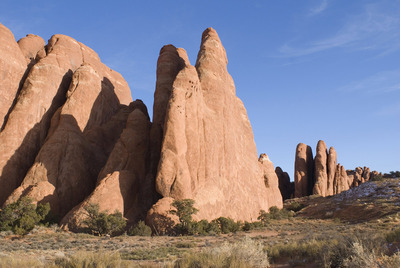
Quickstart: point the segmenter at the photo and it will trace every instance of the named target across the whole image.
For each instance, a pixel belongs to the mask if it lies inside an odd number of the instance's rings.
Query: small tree
[[[6,206],[1,210],[0,215],[0,231],[7,231],[12,230],[15,234],[24,235],[28,233],[39,223],[44,221],[50,210],[50,206],[48,203],[44,204],[40,204],[36,206],[32,203],[32,199],[28,197],[22,197],[17,201]]]
[[[109,235],[113,236],[117,235],[121,233],[125,230],[126,225],[126,221],[120,212],[116,211],[112,214],[108,214],[107,210],[106,212],[99,212],[99,204],[88,204],[85,208],[87,214],[87,218],[83,222],[86,226],[89,232],[93,234],[101,236],[104,235]]]
[[[189,225],[192,221],[192,215],[197,213],[199,210],[193,206],[195,202],[194,200],[190,199],[184,199],[182,200],[176,200],[171,204],[177,209],[175,210],[170,210],[170,214],[171,213],[178,216],[180,222],[184,227],[188,227]]]

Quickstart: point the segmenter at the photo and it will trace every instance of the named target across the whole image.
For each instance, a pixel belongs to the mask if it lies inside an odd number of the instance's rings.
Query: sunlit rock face
[[[12,203],[23,196],[28,196],[36,203],[50,203],[53,214],[58,217],[66,229],[79,230],[85,215],[85,206],[92,203],[98,204],[101,211],[120,211],[130,224],[146,219],[154,225],[160,225],[159,230],[167,230],[178,221],[169,211],[174,200],[188,198],[193,199],[198,210],[197,219],[212,219],[222,216],[238,220],[255,221],[261,210],[267,210],[272,206],[282,207],[282,197],[279,190],[279,180],[272,163],[265,153],[258,158],[252,130],[244,105],[236,95],[234,83],[227,70],[227,56],[216,31],[209,27],[202,35],[200,50],[194,67],[190,64],[185,50],[168,45],[161,49],[157,65],[157,79],[154,97],[153,118],[151,122],[145,105],[140,100],[132,101],[131,92],[123,77],[102,63],[98,55],[90,48],[68,36],[58,34],[51,37],[47,44],[41,37],[30,34],[16,42],[11,32],[0,23],[0,97],[0,118],[1,122],[0,143],[0,205]],[[163,222],[170,222],[165,228],[161,226]]]
[[[269,160],[257,162],[257,152],[250,123],[245,109],[242,102],[236,97],[234,83],[227,70],[227,58],[225,50],[215,30],[209,28],[203,34],[199,53],[195,66],[191,66],[184,50],[180,49],[170,53],[174,55],[174,61],[171,65],[180,70],[176,75],[173,71],[170,78],[163,77],[163,81],[173,81],[169,88],[164,88],[170,95],[164,121],[163,140],[156,179],[156,190],[164,198],[184,199],[189,198],[195,200],[195,205],[199,210],[196,216],[199,219],[213,219],[220,216],[229,217],[238,220],[256,220],[260,209],[267,210],[271,206],[282,207],[282,199],[278,187],[278,180],[272,164]]]

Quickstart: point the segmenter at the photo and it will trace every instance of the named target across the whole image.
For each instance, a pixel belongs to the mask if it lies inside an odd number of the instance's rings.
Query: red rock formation
[[[328,171],[327,178],[327,190],[326,195],[329,196],[335,194],[334,191],[334,181],[337,163],[337,154],[334,148],[330,146],[329,150],[327,166],[327,173]]]
[[[20,86],[23,82],[22,80],[26,69],[26,64],[23,53],[22,53],[17,44],[13,35],[10,30],[0,23],[0,94],[0,126],[2,130],[7,119],[9,110],[11,108],[19,90]],[[0,189],[0,205],[1,203],[1,193]],[[0,176],[1,174],[1,168],[0,170]]]
[[[314,161],[314,173],[315,183],[313,191],[313,194],[321,195],[322,196],[326,196],[327,194],[328,177],[327,168],[327,160],[328,156],[327,151],[327,147],[324,141],[320,140],[317,145],[316,154]]]
[[[314,174],[313,176],[314,164],[313,157],[311,147],[301,143],[298,144],[296,149],[295,164],[295,177],[294,181],[295,187],[295,192],[294,194],[296,198],[310,195],[314,186]]]
[[[53,117],[49,134],[34,163],[25,177],[20,187],[9,197],[8,202],[16,201],[21,195],[27,195],[36,201],[45,201],[50,203],[53,213],[62,216],[89,195],[93,189],[99,172],[105,163],[107,157],[125,125],[126,117],[118,124],[113,124],[113,128],[108,130],[101,128],[107,128],[107,124],[121,108],[119,99],[116,95],[114,86],[101,70],[96,71],[92,65],[85,63],[76,70],[67,93],[67,99],[64,105],[57,111]],[[104,139],[104,135],[97,135],[105,131],[112,135]]]
[[[27,64],[28,65],[32,65],[36,63],[37,61],[46,56],[45,45],[45,41],[40,37],[36,35],[30,34],[27,35],[27,36],[23,38],[18,41],[18,44],[26,60]]]
[[[164,130],[164,135],[156,182],[157,191],[164,197],[171,197],[175,199],[191,198],[195,200],[195,205],[199,210],[196,218],[213,219],[220,216],[230,217],[237,220],[256,220],[260,209],[266,210],[273,205],[282,207],[282,202],[278,189],[278,182],[276,176],[269,181],[269,165],[264,167],[257,160],[257,153],[250,124],[248,120],[246,111],[241,101],[236,97],[233,80],[227,71],[227,61],[226,54],[217,34],[213,29],[209,28],[203,33],[201,46],[197,61],[196,67],[190,66],[186,55],[180,53],[182,59],[186,66],[177,74],[173,84],[165,119]],[[264,185],[264,176],[268,176],[268,182],[273,188],[269,191]],[[272,192],[274,196],[269,196]]]
[[[279,184],[279,189],[281,193],[283,200],[284,201],[293,197],[294,195],[294,182],[290,182],[290,178],[288,173],[287,172],[283,172],[283,170],[278,166],[277,168],[276,166],[275,172],[278,178]]]
[[[334,181],[334,186],[333,188],[334,194],[338,194],[344,191],[346,191],[351,187],[349,187],[347,174],[345,169],[342,165],[338,164],[337,163]]]
[[[144,220],[147,212],[153,203],[150,197],[154,193],[154,189],[149,193],[146,179],[149,145],[149,139],[150,123],[146,108],[142,102],[137,100],[131,105],[135,108],[130,114],[127,120],[126,127],[114,147],[105,165],[99,174],[99,179],[95,190],[81,203],[69,212],[60,223],[65,227],[75,231],[80,229],[81,221],[85,216],[85,207],[89,204],[98,204],[100,211],[107,211],[111,212],[118,211],[122,213],[130,222],[136,222],[141,219]]]

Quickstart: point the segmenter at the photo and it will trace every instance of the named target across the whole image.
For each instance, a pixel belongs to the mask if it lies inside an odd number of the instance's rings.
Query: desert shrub
[[[41,222],[44,222],[50,210],[50,207],[48,203],[44,204],[39,204],[36,206],[32,204],[32,200],[28,197],[22,197],[17,201],[6,206],[1,210],[0,215],[0,231],[7,231],[12,230],[15,234],[24,235],[30,232],[35,226]]]
[[[197,213],[198,209],[194,207],[194,200],[190,199],[185,199],[181,200],[175,200],[172,204],[172,206],[176,208],[172,210],[170,210],[170,213],[178,216],[180,223],[175,226],[174,228],[176,233],[181,235],[194,234],[197,232],[198,227],[193,221],[192,215]]]
[[[113,236],[121,234],[125,229],[126,225],[126,221],[120,212],[116,211],[112,214],[108,214],[108,211],[103,212],[99,212],[99,204],[88,204],[85,208],[87,214],[87,218],[83,222],[86,226],[86,231],[96,235],[102,236],[103,235],[108,235]]]
[[[298,262],[312,262],[319,259],[328,244],[328,241],[322,240],[311,239],[311,240],[302,241],[298,242],[295,241],[290,243],[284,244],[278,244],[268,248],[268,255],[271,259],[275,261],[280,258],[290,258],[292,264],[296,264]],[[329,241],[330,244],[334,241]]]
[[[220,217],[212,221],[213,222],[217,223],[221,232],[225,234],[230,233],[235,233],[240,230],[240,223],[238,223],[231,219],[231,218]]]
[[[386,179],[381,175],[375,175],[377,176],[373,176],[371,179],[371,181],[382,181]]]
[[[260,229],[265,226],[264,225],[261,221],[249,222],[245,221],[242,227],[243,232],[244,231],[248,231],[258,229]]]
[[[376,268],[380,267],[379,262],[378,264],[377,256],[374,251],[370,251],[366,249],[363,245],[357,242],[354,242],[351,247],[350,250],[349,254],[350,256],[343,260],[343,267],[356,268],[363,267]]]
[[[293,202],[289,204],[286,209],[290,211],[297,212],[304,208],[305,206],[306,205],[297,202]]]
[[[224,267],[268,267],[269,265],[267,254],[264,252],[262,244],[247,237],[241,241],[232,244],[226,243],[218,247],[204,250],[200,253],[196,252],[191,252],[186,254],[179,260],[175,263],[175,267],[183,268],[190,267],[213,267],[217,268]]]
[[[138,223],[134,225],[128,230],[127,234],[131,236],[151,236],[152,232],[151,228],[150,227],[146,225],[144,221],[139,221]]]
[[[72,268],[79,267],[105,267],[103,268],[110,267],[129,267],[127,262],[124,262],[121,258],[119,252],[102,252],[98,253],[88,252],[79,252],[75,254],[68,257],[57,258],[54,262],[54,267]]]
[[[280,209],[275,206],[269,208],[269,213],[268,213],[264,210],[260,210],[259,215],[257,219],[265,226],[266,226],[269,224],[270,220],[275,220],[286,219],[294,216],[295,214],[295,212],[287,210],[288,209]]]
[[[170,213],[171,213],[178,216],[179,220],[183,225],[187,226],[193,219],[192,220],[192,215],[197,213],[198,209],[194,207],[194,200],[190,199],[185,199],[181,200],[176,200],[171,204],[176,208],[175,210],[171,210]]]
[[[385,238],[388,243],[399,242],[400,242],[400,228],[398,228],[390,232],[385,235]]]

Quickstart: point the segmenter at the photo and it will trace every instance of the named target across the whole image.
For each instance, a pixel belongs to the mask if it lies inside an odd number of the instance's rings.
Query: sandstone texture
[[[294,175],[295,191],[294,195],[296,198],[306,196],[312,194],[312,189],[314,186],[314,164],[312,151],[311,147],[305,144],[301,143],[297,145],[295,159],[295,168]]]
[[[257,161],[257,152],[250,123],[245,109],[241,101],[236,97],[234,83],[227,70],[227,60],[226,53],[215,30],[209,28],[203,33],[201,45],[195,67],[191,66],[183,50],[177,52],[180,56],[179,65],[184,61],[185,65],[179,72],[174,80],[165,117],[163,139],[156,181],[157,192],[162,196],[177,199],[189,198],[195,200],[195,205],[199,210],[196,218],[210,220],[220,216],[229,217],[239,220],[256,220],[258,214],[261,209],[267,210],[272,204],[282,208],[282,199],[279,193],[277,177],[269,179],[270,168]],[[265,177],[268,177],[269,189],[264,184]],[[274,193],[273,197],[268,195]],[[272,173],[275,174],[272,166]]]
[[[327,194],[328,179],[327,164],[328,156],[327,151],[327,147],[324,141],[320,140],[317,145],[316,154],[314,161],[314,172],[315,184],[313,190],[313,194],[321,195],[322,196],[326,196]]]
[[[20,50],[12,32],[2,24],[0,22],[0,94],[0,125],[2,131],[7,120],[9,111],[17,97],[20,89],[23,83],[23,77],[27,67],[22,51]],[[1,196],[0,201],[1,203]]]
[[[61,222],[64,227],[75,231],[81,228],[81,221],[85,215],[85,207],[90,204],[98,204],[100,211],[107,211],[111,212],[118,211],[131,221],[135,222],[139,220],[144,220],[147,212],[152,205],[149,201],[148,195],[152,193],[146,185],[146,178],[149,144],[150,121],[145,107],[142,102],[137,100],[132,104],[138,104],[135,108],[129,115],[127,119],[126,126],[119,139],[116,143],[106,163],[98,176],[98,182],[93,192],[81,203],[70,211]]]
[[[31,34],[28,34],[26,37],[22,38],[18,41],[18,44],[26,60],[27,66],[32,65],[36,63],[38,61],[46,56],[45,45],[45,41],[39,36]]]
[[[335,149],[333,148],[335,147],[330,147],[329,150],[328,154],[327,171],[327,188],[326,195],[329,196],[335,194],[334,191],[334,182],[336,170],[337,162],[337,154]]]

